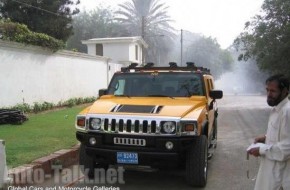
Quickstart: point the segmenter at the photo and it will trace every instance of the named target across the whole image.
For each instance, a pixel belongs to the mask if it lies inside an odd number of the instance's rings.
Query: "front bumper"
[[[193,146],[195,142],[196,137],[188,136],[184,137],[160,136],[151,135],[153,136],[123,135],[118,134],[98,133],[84,133],[78,131],[76,134],[77,139],[85,146],[86,154],[96,159],[101,159],[109,164],[117,164],[117,152],[129,152],[138,153],[138,165],[149,165],[154,167],[158,167],[169,164],[172,166],[180,165],[180,163],[184,163],[186,150],[187,150],[189,146]],[[114,137],[130,138],[145,139],[146,143],[146,146],[141,146],[119,145],[114,144]],[[165,145],[168,141],[172,142],[174,146],[171,150],[166,149]],[[96,140],[96,144],[92,146],[89,142],[90,137],[94,137]]]

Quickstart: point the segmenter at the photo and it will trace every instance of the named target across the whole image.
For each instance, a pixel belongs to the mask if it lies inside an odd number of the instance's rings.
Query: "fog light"
[[[165,145],[166,149],[171,150],[173,149],[174,145],[171,141],[168,141],[168,143],[167,141]]]
[[[89,140],[89,142],[91,145],[95,145],[96,143],[96,139],[93,137],[92,136]]]

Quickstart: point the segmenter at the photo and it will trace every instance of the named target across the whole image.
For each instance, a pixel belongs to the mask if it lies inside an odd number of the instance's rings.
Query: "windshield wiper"
[[[151,97],[168,97],[172,99],[174,99],[174,97],[166,95],[156,94],[151,94],[146,96]]]

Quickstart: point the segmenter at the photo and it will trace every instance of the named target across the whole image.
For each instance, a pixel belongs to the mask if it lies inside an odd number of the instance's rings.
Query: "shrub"
[[[71,107],[75,105],[76,105],[76,99],[72,98],[73,99],[70,99],[66,101],[65,101],[63,105],[66,106]]]
[[[60,49],[64,49],[65,45],[63,41],[59,40],[56,39],[46,34],[33,32],[28,29],[26,25],[17,23],[14,23],[8,20],[0,20],[0,34],[2,35],[1,39],[6,40],[13,41],[26,44],[39,46],[51,49],[51,50],[56,51]]]
[[[7,108],[3,108],[6,109],[13,109],[20,110],[26,113],[33,113],[31,112],[37,113],[48,110],[50,110],[57,107],[73,107],[73,106],[87,103],[91,103],[95,101],[96,99],[96,97],[88,97],[84,98],[80,97],[81,98],[72,98],[62,103],[61,101],[56,104],[56,105],[52,103],[46,102],[41,103],[37,102],[33,102],[35,103],[31,106],[30,105],[26,103],[18,104],[14,106]]]
[[[40,103],[34,102],[33,108],[33,112],[36,113],[40,112],[41,110],[42,112],[42,105]]]
[[[66,101],[61,105],[71,107],[73,106],[82,104],[87,103],[91,103],[95,101],[96,99],[96,97],[88,97],[84,98],[72,98]]]
[[[42,111],[53,109],[55,107],[53,103],[45,102],[42,104]]]
[[[84,103],[84,99],[82,98],[77,98],[76,101],[76,105],[79,105]]]
[[[23,104],[18,104],[10,108],[11,109],[21,110],[21,111],[26,113],[31,112],[31,106],[30,105],[26,103],[21,103]]]
[[[84,103],[90,103],[95,101],[96,99],[96,97],[86,97],[88,98],[84,98]]]

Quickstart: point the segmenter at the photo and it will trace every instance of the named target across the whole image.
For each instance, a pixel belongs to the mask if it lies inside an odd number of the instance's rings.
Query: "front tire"
[[[202,136],[198,137],[195,144],[191,147],[189,149],[187,152],[186,159],[186,180],[189,185],[196,187],[205,187],[207,182],[208,159],[208,141],[206,136],[202,135]]]

